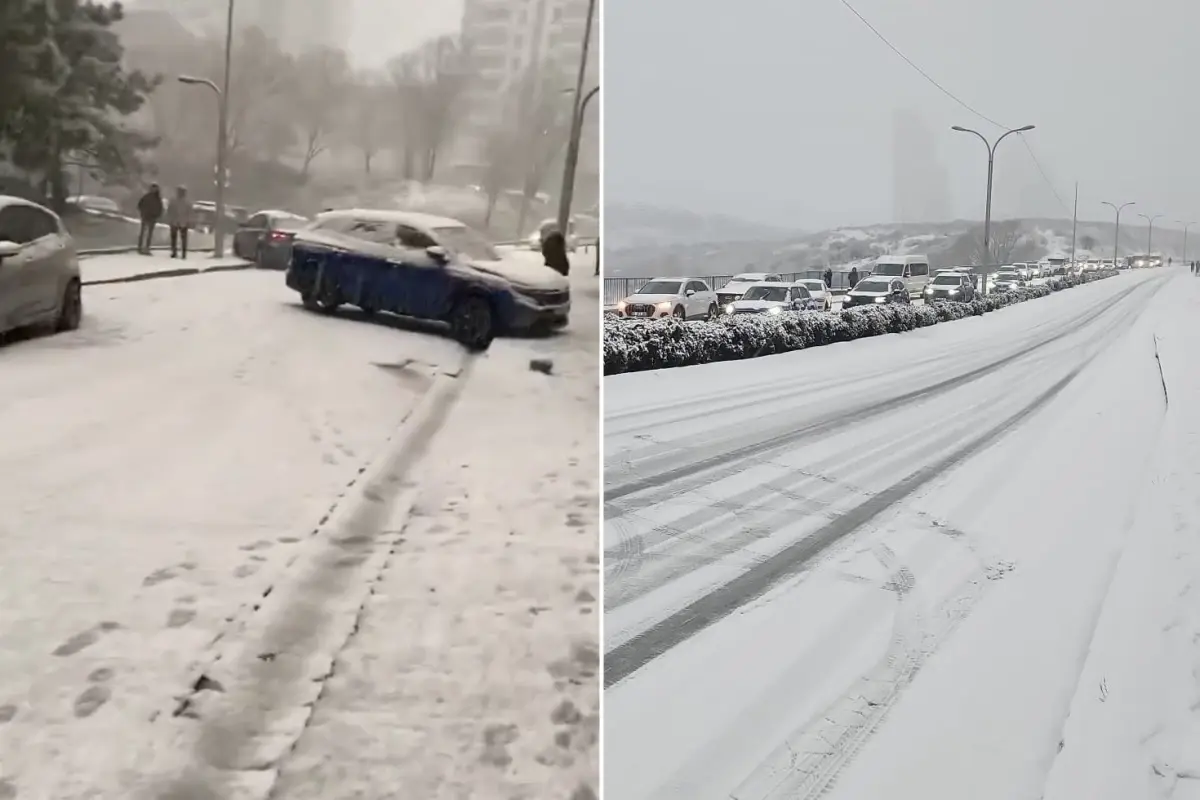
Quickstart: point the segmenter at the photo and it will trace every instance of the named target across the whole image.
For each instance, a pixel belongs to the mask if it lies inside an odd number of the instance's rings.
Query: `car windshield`
[[[889,282],[885,280],[864,280],[855,286],[854,290],[860,292],[885,292],[889,291]]]
[[[787,286],[754,286],[747,290],[742,299],[747,300],[787,301]]]
[[[939,275],[934,278],[933,284],[937,286],[954,286],[961,285],[961,278],[957,275]]]
[[[826,289],[823,281],[811,280],[805,280],[807,281],[797,282],[797,285],[808,289],[811,291],[822,292]]]
[[[1016,281],[1020,279],[1020,276],[1014,272],[1001,272],[996,276],[996,280],[1001,281]]]
[[[650,281],[638,289],[636,294],[643,295],[675,295],[680,294],[681,282],[673,281]]]
[[[433,232],[436,239],[447,249],[468,259],[473,260],[500,261],[500,256],[488,241],[478,232],[464,225],[434,228]]]
[[[876,265],[873,274],[883,276],[899,277],[903,275],[904,268],[904,264],[889,264],[885,263]]]

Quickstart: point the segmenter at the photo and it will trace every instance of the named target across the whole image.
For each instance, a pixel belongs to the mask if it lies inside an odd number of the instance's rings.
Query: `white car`
[[[617,313],[621,318],[653,319],[672,317],[682,320],[695,319],[713,319],[718,313],[716,295],[705,281],[692,278],[681,278],[659,277],[649,281],[632,294],[617,303]]]
[[[801,279],[794,282],[791,286],[800,287],[805,287],[813,299],[820,301],[821,306],[820,310],[829,311],[832,309],[832,295],[828,287],[822,279]]]
[[[78,329],[82,318],[81,279],[79,261],[75,243],[59,217],[44,206],[16,197],[0,195],[0,334],[24,328],[44,328],[60,332]]]
[[[726,315],[751,314],[759,314],[764,313],[776,315],[791,309],[793,294],[791,285],[778,282],[759,282],[749,286],[742,297],[725,305],[723,310]]]
[[[1018,270],[1008,270],[997,273],[995,277],[994,289],[1000,292],[1007,291],[1018,288],[1024,288],[1026,285],[1026,279]]]
[[[758,283],[767,282],[785,284],[784,279],[779,275],[768,273],[743,273],[735,276],[727,283],[717,290],[717,302],[722,308],[736,300],[740,299],[751,286]]]

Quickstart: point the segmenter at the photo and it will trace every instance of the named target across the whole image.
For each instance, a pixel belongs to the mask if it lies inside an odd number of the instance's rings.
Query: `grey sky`
[[[392,56],[415,47],[425,40],[459,30],[462,18],[462,0],[353,0],[355,19],[352,28],[350,49],[357,65],[370,68],[380,67]]]
[[[994,135],[998,130],[952,102],[885,46],[837,0],[605,0],[604,144],[606,201],[638,202],[739,216],[766,223],[811,229],[841,224],[883,222],[892,219],[892,121],[895,108],[918,111],[933,134],[948,174],[955,216],[982,218],[986,167],[985,148],[976,138],[947,130],[954,123]],[[1069,0],[850,0],[857,10],[926,72],[979,111],[1007,125],[1037,124],[1028,140],[1067,207],[1064,211],[1041,181],[1029,153],[1014,135],[997,152],[996,215],[1057,213],[1069,218],[1074,180],[1080,181],[1080,217],[1108,218],[1100,200],[1137,200],[1139,209],[1200,221],[1200,173],[1195,134],[1200,118],[1190,79],[1200,58],[1200,1],[1152,0],[1140,4]]]

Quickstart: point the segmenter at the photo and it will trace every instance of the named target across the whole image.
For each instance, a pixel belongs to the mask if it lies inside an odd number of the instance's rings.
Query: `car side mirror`
[[[445,265],[449,260],[449,255],[447,250],[443,246],[434,245],[426,248],[425,251],[430,258],[440,265]]]
[[[0,260],[17,255],[23,250],[23,246],[13,241],[5,240],[0,242]]]
[[[696,294],[695,290],[691,289],[687,289],[685,293],[686,298],[687,297],[692,297]]]

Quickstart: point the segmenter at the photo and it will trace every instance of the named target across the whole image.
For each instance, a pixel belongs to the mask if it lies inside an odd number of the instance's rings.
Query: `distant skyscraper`
[[[935,138],[919,115],[908,109],[899,109],[893,115],[893,214],[896,222],[927,222],[944,221],[951,216],[952,210],[946,169],[939,158]]]

